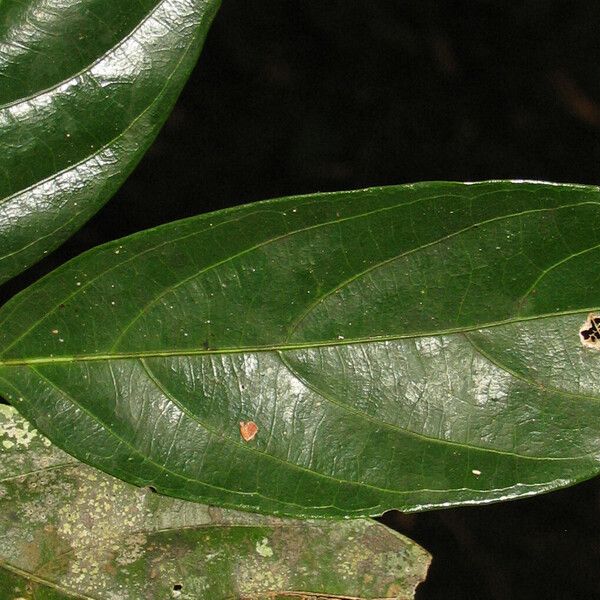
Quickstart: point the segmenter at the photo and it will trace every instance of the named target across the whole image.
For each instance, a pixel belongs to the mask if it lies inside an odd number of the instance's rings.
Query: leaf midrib
[[[484,329],[489,329],[519,323],[524,323],[546,319],[587,313],[600,310],[599,305],[590,307],[574,309],[525,317],[519,317],[493,322],[481,323],[466,327],[451,328],[433,331],[424,331],[399,334],[338,339],[332,340],[286,343],[277,344],[213,348],[205,349],[204,347],[167,350],[155,350],[54,356],[0,359],[0,367],[16,367],[34,365],[51,365],[82,362],[97,362],[119,360],[196,356],[203,355],[222,355],[295,351],[384,342],[416,339],[424,337],[440,337],[445,335],[466,334]]]

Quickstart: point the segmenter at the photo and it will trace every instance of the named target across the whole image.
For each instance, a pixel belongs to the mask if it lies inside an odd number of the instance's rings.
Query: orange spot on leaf
[[[258,427],[255,422],[251,421],[246,422],[242,421],[240,423],[240,432],[243,439],[247,442],[252,440],[256,435],[258,431]]]

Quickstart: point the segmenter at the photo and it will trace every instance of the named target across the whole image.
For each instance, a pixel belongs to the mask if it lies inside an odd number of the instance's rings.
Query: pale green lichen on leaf
[[[268,538],[264,538],[259,542],[257,542],[256,547],[256,552],[263,557],[273,557],[273,551],[269,544]]]
[[[282,519],[209,507],[156,494],[149,488],[137,488],[80,463],[51,444],[11,407],[0,405],[0,441],[13,441],[13,445],[0,444],[0,600],[84,598],[98,600],[137,600],[144,598],[191,600],[227,600],[273,598],[281,592],[281,598],[323,597],[390,598],[412,598],[416,586],[425,577],[430,559],[426,552],[411,541],[370,520],[356,520],[340,522]]]

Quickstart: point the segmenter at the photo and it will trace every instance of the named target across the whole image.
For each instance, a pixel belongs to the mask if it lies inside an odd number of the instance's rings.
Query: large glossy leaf
[[[192,600],[256,600],[276,597],[297,599],[307,592],[324,596],[363,598],[412,598],[416,586],[426,575],[430,557],[418,545],[373,521],[359,520],[342,522],[285,520],[214,508],[158,495],[147,489],[136,488],[86,466],[57,449],[35,431],[13,408],[0,405],[0,599],[33,598],[87,598],[113,600],[167,599]]]
[[[379,514],[389,508],[411,510],[520,497],[567,485],[598,473],[600,448],[600,353],[581,344],[579,331],[590,311],[600,308],[600,231],[595,225],[600,213],[598,188],[518,182],[492,182],[477,184],[432,183],[285,199],[245,206],[163,226],[93,250],[62,267],[14,299],[0,311],[0,386],[7,398],[57,444],[87,462],[138,485],[152,485],[164,493],[205,502],[281,514],[337,517]],[[240,434],[240,422],[255,422],[259,432],[248,442]]]
[[[197,58],[219,0],[3,0],[0,4],[0,283],[26,268],[65,240],[105,203],[121,184],[148,148],[171,109]]]

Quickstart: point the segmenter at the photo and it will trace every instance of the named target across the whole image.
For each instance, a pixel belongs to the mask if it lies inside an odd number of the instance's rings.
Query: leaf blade
[[[10,1],[5,8],[3,57],[0,63],[0,74],[8,81],[1,92],[4,102],[0,107],[0,230],[2,237],[0,256],[0,283],[25,269],[61,243],[97,211],[120,186],[141,158],[162,126],[196,61],[211,21],[218,7],[218,0],[179,0],[175,2],[148,0],[130,6],[109,0],[81,0],[77,5],[61,3],[51,7]],[[25,36],[26,45],[18,36]]]
[[[598,209],[597,188],[506,182],[486,182],[474,185],[435,183],[270,201],[178,222],[101,247],[66,265],[7,305],[0,313],[3,390],[24,413],[72,453],[120,477],[182,497],[258,511],[305,516],[376,515],[390,508],[409,510],[494,501],[548,491],[594,475],[598,470],[597,402],[593,382],[583,379],[584,370],[596,371],[597,354],[581,347],[577,331],[598,298],[587,269],[593,267],[597,233],[584,227]],[[569,379],[568,385],[551,387],[517,371],[542,367],[543,345],[536,347],[527,331],[533,324],[557,347],[545,368]],[[545,272],[552,278],[572,256],[581,261],[568,284],[543,291]],[[259,434],[248,444],[240,438],[239,422],[255,421]],[[70,432],[80,422],[82,435],[94,434],[96,453],[83,452],[84,442]],[[70,415],[64,424],[39,419],[48,414]],[[47,401],[36,407],[31,399],[41,394]],[[575,403],[570,393],[585,384]],[[565,365],[576,365],[570,377]]]

